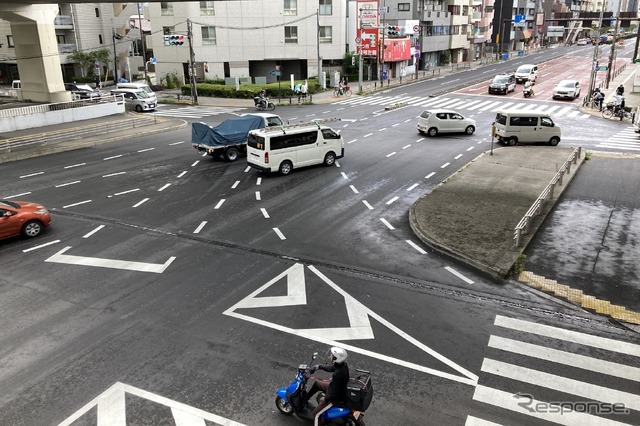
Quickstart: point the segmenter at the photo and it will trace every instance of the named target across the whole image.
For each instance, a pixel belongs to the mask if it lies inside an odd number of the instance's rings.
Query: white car
[[[554,100],[560,98],[575,99],[580,96],[580,85],[579,81],[575,80],[561,80],[553,90],[553,94],[552,96]]]
[[[467,118],[452,110],[437,109],[435,110],[426,110],[422,112],[419,118],[417,127],[419,134],[427,134],[432,137],[436,136],[439,133],[463,133],[470,135],[474,133],[476,128],[476,124],[475,120]]]
[[[583,46],[589,44],[590,40],[585,38],[581,39],[579,39],[576,44],[580,46]]]

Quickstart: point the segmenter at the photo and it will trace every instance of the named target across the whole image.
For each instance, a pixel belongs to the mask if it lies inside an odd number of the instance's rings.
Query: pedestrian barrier
[[[552,179],[549,185],[547,185],[540,195],[514,229],[514,237],[516,248],[521,248],[522,236],[528,234],[530,225],[532,219],[539,214],[545,202],[552,199],[554,195],[554,190],[556,185],[563,185],[563,175],[571,172],[571,163],[576,164],[582,153],[582,147],[577,147],[572,153]]]

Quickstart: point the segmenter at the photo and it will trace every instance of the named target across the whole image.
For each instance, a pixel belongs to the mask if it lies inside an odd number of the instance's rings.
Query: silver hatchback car
[[[433,137],[440,133],[463,133],[470,135],[474,133],[476,128],[476,124],[475,120],[463,116],[455,111],[441,109],[423,111],[419,117],[417,127],[419,134],[426,134]]]

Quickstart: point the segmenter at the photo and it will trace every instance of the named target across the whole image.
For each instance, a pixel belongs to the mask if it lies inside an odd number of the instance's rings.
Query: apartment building
[[[131,16],[137,16],[137,8],[135,3],[114,3],[58,4],[58,13],[54,21],[55,34],[60,56],[61,68],[64,81],[72,81],[76,77],[84,75],[85,71],[74,61],[68,58],[69,54],[77,52],[88,52],[100,49],[108,49],[111,55],[109,63],[99,64],[99,69],[102,79],[107,75],[113,79],[115,65],[114,54],[118,59],[118,68],[121,75],[126,72],[127,62],[137,70],[142,64],[142,58],[136,57],[129,60],[133,53],[139,50],[133,46],[139,44],[140,36],[140,31],[131,31]],[[19,74],[14,49],[15,45],[10,25],[20,25],[0,19],[0,84],[9,84],[12,80],[19,79]]]
[[[281,78],[287,82],[292,74],[296,80],[318,75],[318,58],[322,59],[324,65],[343,61],[346,49],[346,0],[239,0],[231,1],[157,2],[148,4],[145,11],[152,27],[152,42],[156,62],[156,78],[160,84],[168,74],[174,75],[185,82],[189,82],[190,68],[189,38],[193,49],[194,75],[198,81],[209,79],[230,77],[257,78],[261,81],[274,82]],[[165,36],[183,36],[182,41],[175,44],[165,43]]]

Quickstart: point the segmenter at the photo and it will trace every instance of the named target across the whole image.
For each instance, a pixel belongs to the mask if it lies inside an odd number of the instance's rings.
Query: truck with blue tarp
[[[248,134],[251,130],[274,126],[281,126],[284,124],[278,115],[266,113],[254,113],[228,119],[216,126],[209,126],[208,124],[199,122],[192,123],[192,144],[193,148],[201,152],[205,152],[209,155],[229,161],[235,161],[241,153],[246,154],[246,145]]]

